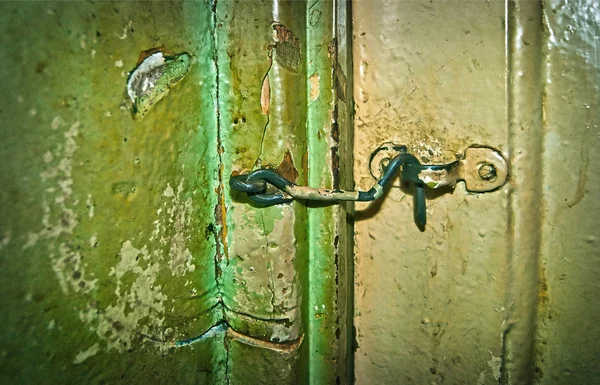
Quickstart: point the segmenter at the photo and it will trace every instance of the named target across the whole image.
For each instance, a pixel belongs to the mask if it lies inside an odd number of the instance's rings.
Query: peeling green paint
[[[77,383],[145,383],[175,379],[182,383],[295,383],[299,381],[328,382],[333,379],[336,355],[335,322],[335,261],[325,255],[334,249],[334,208],[310,209],[299,203],[266,209],[251,206],[230,192],[227,181],[233,171],[249,170],[259,165],[279,168],[300,181],[329,182],[331,140],[314,143],[317,127],[321,138],[331,132],[331,61],[326,48],[331,39],[332,2],[312,8],[305,2],[264,3],[260,2],[137,3],[119,2],[83,3],[48,2],[31,4],[3,3],[0,7],[0,40],[5,47],[9,39],[16,49],[0,52],[5,67],[0,73],[7,90],[0,98],[4,140],[0,158],[6,171],[0,174],[0,201],[7,212],[0,219],[0,281],[7,282],[0,320],[5,327],[0,336],[0,383],[31,383],[40,378],[58,384],[66,377]],[[125,89],[127,70],[135,67],[139,52],[158,46],[187,53],[167,60],[167,71],[150,93],[135,100],[137,119],[131,119],[130,98]],[[307,35],[308,24],[315,23],[314,9],[324,13],[323,24],[314,25],[324,36]],[[264,80],[269,84],[268,113],[263,112]],[[318,94],[306,84],[313,73],[318,73]],[[308,99],[318,111],[307,121]],[[333,289],[322,302],[313,292]],[[22,29],[34,19],[40,22],[39,29]],[[320,350],[319,356],[310,352],[312,344]],[[318,301],[318,313],[308,304]],[[320,235],[309,242],[311,231]]]

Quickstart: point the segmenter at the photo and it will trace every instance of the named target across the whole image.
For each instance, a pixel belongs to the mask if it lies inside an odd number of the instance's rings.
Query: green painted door
[[[2,140],[0,150],[0,384],[371,384],[437,383],[454,384],[591,384],[599,382],[598,276],[597,174],[600,65],[598,4],[594,1],[305,1],[140,1],[0,2],[0,132]],[[498,147],[512,163],[509,183],[497,192],[473,195],[462,188],[428,193],[428,226],[422,232],[413,224],[411,190],[391,188],[382,201],[370,205],[294,203],[264,208],[229,188],[230,176],[270,167],[298,184],[316,187],[367,188],[374,182],[367,168],[372,151],[387,140],[404,144],[425,163],[447,162],[472,143]]]
[[[2,138],[1,158],[0,280],[2,284],[0,350],[0,383],[179,384],[323,383],[348,381],[348,317],[349,235],[344,206],[315,207],[301,203],[260,209],[229,190],[229,175],[262,167],[273,167],[301,184],[336,185],[352,183],[347,165],[341,167],[339,143],[348,143],[344,72],[346,38],[345,6],[331,3],[239,1],[186,2],[4,2],[0,5],[1,77],[4,90],[1,97]],[[159,67],[184,52],[191,58],[191,67]],[[126,90],[133,68],[140,77]],[[135,120],[132,114],[131,92],[136,95]],[[169,76],[182,77],[181,81],[171,84]],[[156,59],[158,67],[144,67]]]

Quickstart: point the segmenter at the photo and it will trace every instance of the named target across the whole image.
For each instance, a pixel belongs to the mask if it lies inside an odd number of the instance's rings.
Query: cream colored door
[[[599,161],[598,88],[600,78],[598,49],[600,11],[597,2],[538,1],[353,1],[354,20],[355,180],[358,188],[370,187],[369,156],[382,142],[404,144],[425,163],[449,162],[470,144],[483,144],[499,148],[512,164],[510,180],[500,191],[470,195],[460,183],[454,191],[428,193],[428,225],[422,233],[413,222],[411,190],[393,187],[381,203],[356,205],[355,242],[355,322],[356,334],[355,375],[357,384],[430,384],[496,384],[500,383],[587,384],[600,382],[600,349],[595,341],[600,334],[597,278],[600,232],[595,222],[600,210],[596,201],[600,178],[592,169]]]

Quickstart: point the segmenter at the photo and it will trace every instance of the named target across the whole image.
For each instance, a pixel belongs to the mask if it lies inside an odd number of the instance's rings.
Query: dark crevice
[[[224,197],[223,166],[221,128],[220,101],[220,73],[218,57],[218,35],[217,31],[219,23],[217,16],[217,0],[211,0],[212,9],[213,57],[213,61],[215,68],[215,86],[216,116],[216,134],[218,161],[218,185],[217,189],[218,201],[215,207],[215,222],[216,226],[213,226],[213,233],[215,241],[215,255],[214,259],[215,267],[215,280],[217,289],[218,303],[223,304],[222,275],[221,264],[225,253],[227,252],[225,243],[221,251],[221,242],[226,242],[223,238],[223,229],[226,225],[226,219],[224,216]],[[224,347],[226,352],[225,363],[225,379],[227,384],[230,384],[229,373],[229,349],[226,338],[226,334],[224,332]],[[221,321],[204,333],[203,336],[206,336],[212,331],[216,330],[221,327],[227,328],[228,326],[225,317],[225,311],[223,306],[221,306]]]
[[[246,317],[257,321],[265,322],[269,322],[279,324],[287,324],[292,322],[293,321],[288,318],[265,318],[243,312],[233,310],[228,307],[224,304],[222,304],[223,308],[230,312],[240,316]],[[293,310],[295,308],[287,308],[289,309],[284,309],[287,311]]]
[[[262,104],[265,103],[270,103],[270,85],[269,88],[269,101],[263,101],[262,98],[264,97],[262,87],[264,87],[265,82],[269,81],[268,77],[272,66],[272,48],[270,48],[268,53],[269,61],[269,65],[267,70],[263,78],[261,83],[261,106],[263,114],[266,114],[267,120],[263,128],[259,149],[259,153],[254,163],[253,169],[257,169],[262,167],[262,155],[266,133],[270,122],[270,116],[269,105],[265,108]]]

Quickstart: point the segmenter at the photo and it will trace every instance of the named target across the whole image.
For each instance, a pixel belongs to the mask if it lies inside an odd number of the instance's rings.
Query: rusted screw
[[[483,180],[488,181],[492,181],[496,178],[497,174],[497,172],[495,166],[489,163],[483,163],[479,165],[478,172],[479,177]]]
[[[390,158],[383,158],[380,163],[380,166],[383,171],[387,168],[391,160]]]

